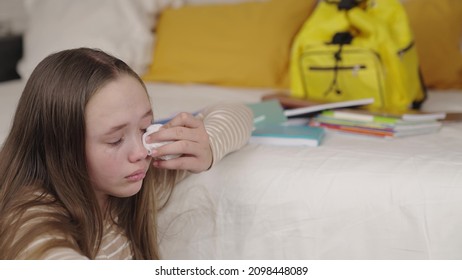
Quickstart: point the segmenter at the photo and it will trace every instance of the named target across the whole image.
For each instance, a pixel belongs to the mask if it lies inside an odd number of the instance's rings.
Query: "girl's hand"
[[[191,114],[187,113],[180,113],[156,132],[149,135],[145,142],[150,143],[168,141],[174,141],[158,148],[152,151],[153,163],[154,167],[169,169],[178,169],[187,170],[191,172],[196,173],[209,169],[212,164],[213,158],[212,151],[210,145],[209,136],[205,128],[203,121],[196,118]],[[181,154],[180,157],[168,160],[160,160],[155,157],[161,157],[159,156]]]

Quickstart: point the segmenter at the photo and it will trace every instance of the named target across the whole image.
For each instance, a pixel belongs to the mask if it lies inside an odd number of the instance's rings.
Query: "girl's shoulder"
[[[78,251],[76,241],[68,234],[74,230],[70,223],[70,217],[63,207],[58,204],[52,195],[35,192],[21,199],[19,205],[3,217],[4,221],[8,221],[10,226],[4,237],[10,239],[11,243],[8,247],[3,249],[12,251],[11,257],[17,259],[30,259],[65,258],[69,259],[84,258]]]

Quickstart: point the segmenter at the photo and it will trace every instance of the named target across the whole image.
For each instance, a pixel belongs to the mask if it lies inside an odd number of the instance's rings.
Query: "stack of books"
[[[252,109],[254,116],[254,129],[250,141],[252,143],[291,146],[319,146],[323,139],[325,132],[323,127],[310,125],[308,122],[310,117],[328,109],[356,107],[371,104],[374,100],[371,98],[352,100],[339,102],[323,102],[293,98],[285,94],[276,93],[263,96],[262,102],[247,105]]]
[[[374,100],[370,98],[352,100],[337,102],[322,102],[310,100],[298,99],[282,93],[276,93],[263,96],[263,102],[248,104],[254,114],[254,129],[250,142],[279,145],[294,145],[319,146],[324,136],[324,129],[356,134],[386,138],[392,138],[433,133],[438,131],[444,123],[462,121],[462,113],[428,112],[414,111],[410,110],[405,112],[372,112],[366,109],[367,105],[372,104]]]
[[[324,128],[318,127],[312,127],[307,125],[307,121],[295,125],[288,122],[288,119],[281,104],[276,100],[269,100],[248,105],[254,113],[254,128],[250,139],[250,143],[281,146],[302,146],[315,147],[320,145],[324,135]]]
[[[392,138],[431,133],[437,132],[442,126],[442,121],[446,117],[445,113],[416,113],[395,114],[373,113],[367,111],[351,109],[337,109],[324,111],[310,120],[309,125],[317,127],[323,127],[332,130],[343,132],[372,136],[386,138]]]

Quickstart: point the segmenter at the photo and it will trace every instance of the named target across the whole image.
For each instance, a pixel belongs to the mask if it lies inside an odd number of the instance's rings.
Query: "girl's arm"
[[[206,130],[209,136],[211,149],[213,154],[212,163],[209,168],[220,161],[225,156],[230,153],[238,150],[244,146],[249,140],[253,127],[253,113],[248,107],[242,104],[228,104],[224,105],[217,105],[206,108],[199,114],[198,118],[203,118]]]
[[[151,134],[151,139],[147,142],[170,141],[176,141],[159,148],[152,153],[153,157],[161,156],[171,154],[181,154],[182,156],[178,158],[165,161],[161,160],[154,160],[153,165],[159,168],[185,170],[195,173],[201,172],[207,170],[222,159],[226,155],[241,148],[248,142],[253,126],[253,118],[252,111],[246,106],[242,104],[221,104],[207,107],[196,116],[186,113],[182,113],[178,115],[165,125],[158,132]]]

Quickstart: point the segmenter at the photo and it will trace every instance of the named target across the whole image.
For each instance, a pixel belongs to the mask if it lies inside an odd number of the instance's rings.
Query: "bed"
[[[167,259],[462,259],[462,122],[443,126],[439,133],[399,139],[379,139],[328,132],[321,146],[314,148],[282,147],[248,144],[241,150],[229,155],[210,171],[190,176],[176,187],[167,206],[160,214],[160,243],[163,257]],[[193,111],[205,105],[220,102],[257,102],[268,90],[226,88],[203,85],[184,85],[147,83],[156,117],[163,118],[180,111]],[[14,109],[24,85],[23,81],[13,81],[0,84],[1,108],[1,142],[6,136]],[[462,111],[462,92],[432,92],[424,108],[438,110],[448,109]]]
[[[462,122],[446,123],[438,133],[394,139],[381,139],[326,131],[326,135],[319,147],[282,147],[266,145],[248,144],[240,150],[227,156],[211,170],[190,176],[176,186],[168,203],[159,215],[159,240],[162,256],[166,259],[462,259]],[[238,86],[223,84],[146,81],[155,116],[160,119],[181,111],[193,112],[205,106],[221,102],[236,102],[251,103],[258,102],[263,95],[274,92],[274,87]],[[0,83],[0,144],[6,137],[15,108],[25,83],[25,79]],[[423,107],[426,111],[462,112],[462,89],[432,89]]]

